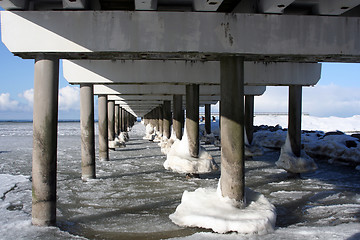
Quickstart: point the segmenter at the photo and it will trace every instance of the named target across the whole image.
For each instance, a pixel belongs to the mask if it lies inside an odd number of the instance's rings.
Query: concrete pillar
[[[160,107],[158,107],[154,110],[154,114],[155,126],[158,132],[159,130],[160,132],[160,128],[159,119],[160,118],[159,115]]]
[[[171,109],[171,101],[167,101],[169,100],[165,101],[164,100],[163,109],[163,136],[164,136],[169,139],[170,139],[171,133],[171,120],[172,116]]]
[[[115,135],[119,136],[118,135],[120,134],[119,129],[119,105],[115,105]]]
[[[288,129],[288,136],[291,144],[292,152],[298,157],[300,157],[301,149],[301,126],[302,104],[302,86],[289,86],[289,96]]]
[[[108,121],[107,100],[107,95],[99,95],[98,98],[98,121],[99,141],[99,157],[101,161],[108,161],[109,159],[108,144]]]
[[[194,157],[198,157],[199,153],[199,85],[196,84],[186,85],[186,124],[185,122],[188,139],[190,156]]]
[[[210,117],[211,113],[211,104],[205,104],[205,130],[207,134],[210,134],[211,132],[211,115]]]
[[[125,132],[129,131],[128,130],[129,124],[129,115],[128,111],[125,110],[125,125],[124,123],[125,128]]]
[[[254,95],[246,95],[245,98],[245,124],[246,134],[248,141],[249,145],[251,145],[253,137],[253,130],[254,112]]]
[[[240,57],[223,57],[220,62],[220,66],[221,76],[220,80],[221,98],[221,176],[220,185],[222,196],[235,200],[240,208],[245,206],[245,197],[244,190],[245,184],[244,147],[244,60]]]
[[[123,108],[121,108],[121,132],[125,132],[125,109]]]
[[[34,79],[34,96],[33,119],[33,144],[32,167],[32,224],[42,226],[55,225],[56,221],[56,211],[57,153],[57,135],[58,105],[59,63],[58,59],[48,56],[40,56],[35,60]]]
[[[111,100],[112,101],[108,101],[108,138],[111,142],[112,141],[115,139],[115,101]]]
[[[160,106],[158,109],[158,116],[159,126],[158,130],[160,134],[160,136],[163,136],[163,116],[164,118],[163,113],[163,106]]]
[[[174,110],[173,117],[173,128],[177,139],[182,139],[182,124],[184,116],[183,117],[182,99],[182,95],[173,95],[173,112]]]
[[[93,84],[85,83],[80,85],[80,114],[81,136],[81,154],[82,160],[81,164],[82,168],[82,180],[85,181],[88,179],[96,179],[95,166],[95,142],[94,119],[94,107],[93,88]]]

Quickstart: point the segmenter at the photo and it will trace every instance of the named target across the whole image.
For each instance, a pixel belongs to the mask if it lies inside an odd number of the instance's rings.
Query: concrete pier
[[[294,86],[289,86],[289,90],[288,123],[288,136],[290,141],[292,152],[293,152],[295,156],[300,157],[301,151],[301,125],[302,103],[302,86],[296,86],[292,85]]]
[[[170,139],[171,133],[171,120],[172,116],[171,109],[171,101],[167,101],[169,100],[165,101],[164,100],[163,107],[163,136],[167,138],[168,139]]]
[[[186,132],[188,139],[189,146],[189,150],[191,157],[198,157],[199,153],[199,85],[195,84],[190,84],[192,85],[186,85],[186,124],[185,122],[186,128]]]
[[[58,111],[59,59],[45,55],[36,58],[35,62],[34,79],[34,97],[33,120],[33,144],[32,167],[32,224],[42,226],[55,225],[56,221],[56,211],[57,153],[57,133]]]
[[[80,114],[81,136],[81,154],[82,180],[84,181],[96,178],[95,161],[95,141],[94,118],[94,105],[93,88],[93,84],[87,84],[83,83],[85,84],[80,84]]]
[[[123,108],[121,108],[121,132],[125,132],[126,131],[125,128],[125,123],[126,125],[125,118],[125,109]]]
[[[254,95],[246,95],[245,98],[245,130],[246,135],[249,145],[251,145],[253,137],[253,130],[254,112]]]
[[[115,106],[115,135],[118,136],[120,134],[119,129],[119,119],[120,121],[119,116],[119,106],[117,103]]]
[[[115,138],[115,101],[110,101],[112,100],[108,101],[108,133],[108,137],[109,141],[113,141]]]
[[[210,117],[211,113],[211,104],[205,104],[205,128],[206,134],[210,134],[211,132],[211,115]]]
[[[174,110],[173,117],[173,128],[177,139],[181,140],[182,138],[182,130],[184,119],[183,111],[182,106],[182,95],[173,95],[173,112]]]
[[[222,196],[227,197],[234,200],[238,203],[238,207],[241,208],[245,206],[245,197],[244,190],[245,186],[244,145],[244,62],[242,57],[225,57],[221,59],[221,100],[220,104],[221,112],[221,175],[220,185]]]
[[[107,95],[99,95],[98,98],[98,119],[99,139],[99,159],[102,161],[107,161],[109,160],[108,141],[108,121],[107,100]]]

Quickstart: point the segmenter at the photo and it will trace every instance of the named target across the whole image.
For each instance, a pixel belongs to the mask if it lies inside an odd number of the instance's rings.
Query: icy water
[[[8,233],[8,236],[19,236],[29,239],[72,239],[78,236],[90,239],[152,239],[181,238],[200,232],[207,232],[207,230],[195,228],[185,228],[174,225],[168,217],[180,203],[182,194],[185,190],[192,191],[200,187],[209,187],[216,188],[220,176],[219,172],[203,176],[199,179],[187,179],[182,175],[164,170],[163,163],[166,158],[161,152],[158,144],[142,139],[146,128],[138,122],[129,134],[130,139],[125,148],[110,152],[110,162],[96,162],[97,179],[85,183],[81,181],[80,123],[59,123],[58,148],[58,227],[63,231],[55,231],[52,227],[26,233]],[[280,152],[267,150],[264,155],[246,160],[246,186],[263,194],[276,206],[278,216],[276,226],[277,230],[272,235],[258,236],[253,239],[322,239],[321,227],[349,226],[347,228],[359,227],[358,231],[352,232],[348,239],[360,239],[360,173],[352,168],[340,165],[331,165],[324,161],[317,160],[319,170],[310,174],[303,174],[300,179],[289,179],[285,171],[276,168],[274,164]],[[31,176],[32,134],[32,123],[0,123],[0,174],[22,175]],[[21,213],[31,221],[31,183],[29,181],[18,185],[5,196],[9,202],[6,212],[10,220],[13,214]],[[203,145],[213,156],[220,165],[220,149],[211,145]],[[318,229],[319,235],[310,237],[300,231],[308,231],[310,227]],[[334,239],[346,239],[335,229],[332,235]],[[215,239],[232,235],[211,235]],[[205,235],[197,239],[209,239],[210,235]]]

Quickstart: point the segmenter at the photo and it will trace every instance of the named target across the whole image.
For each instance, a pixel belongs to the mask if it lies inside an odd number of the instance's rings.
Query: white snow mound
[[[261,194],[246,188],[246,199],[247,205],[245,208],[241,209],[234,207],[228,199],[222,197],[220,193],[215,189],[200,188],[192,192],[185,191],[183,194],[181,203],[176,209],[175,213],[171,214],[169,217],[174,223],[181,226],[206,228],[218,233],[235,232],[243,234],[259,234],[261,235],[273,232],[276,220],[276,211],[274,206]]]

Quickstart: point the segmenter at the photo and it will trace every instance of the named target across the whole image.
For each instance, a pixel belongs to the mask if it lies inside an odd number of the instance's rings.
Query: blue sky
[[[354,115],[360,115],[360,64],[324,63],[322,66],[322,75],[318,84],[314,87],[304,87],[303,92],[303,112],[309,113],[310,115],[322,117],[336,116],[341,117],[350,117]],[[33,77],[34,73],[34,60],[26,60],[13,56],[7,49],[1,41],[0,44],[0,120],[32,120]],[[59,119],[79,119],[79,87],[69,85],[62,75],[62,69],[60,64],[59,101]],[[266,92],[263,96],[255,98],[255,112],[287,112],[288,87],[268,87]],[[97,107],[95,102],[95,112],[97,112]]]

